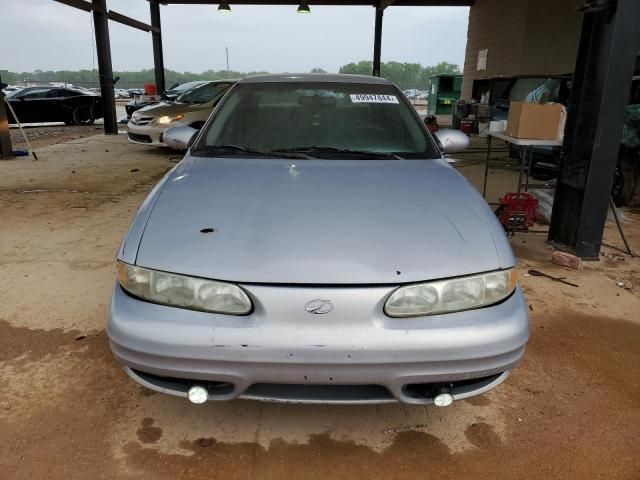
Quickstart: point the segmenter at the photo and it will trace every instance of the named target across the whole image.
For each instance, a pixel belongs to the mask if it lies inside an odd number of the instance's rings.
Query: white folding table
[[[533,151],[535,147],[558,147],[562,146],[562,140],[546,140],[522,139],[509,136],[504,132],[490,132],[487,132],[487,153],[485,165],[485,169],[483,191],[483,197],[486,197],[486,191],[491,152],[491,144],[492,138],[500,139],[513,145],[520,147],[519,166],[519,173],[516,202],[520,201],[519,200],[523,185],[525,192],[529,190],[529,180],[531,172],[533,155]],[[510,223],[507,234],[514,235],[517,228],[517,222]],[[547,185],[534,185],[538,188],[551,188]],[[526,180],[523,184],[523,178],[526,174]]]
[[[525,193],[529,187],[529,179],[531,172],[534,147],[562,147],[562,140],[546,140],[522,139],[509,136],[504,132],[493,132],[489,131],[487,134],[487,153],[485,165],[485,169],[483,189],[483,197],[486,197],[487,178],[488,178],[492,138],[500,139],[513,145],[521,147],[520,152],[519,176],[517,188],[518,195],[524,186]],[[526,182],[523,184],[522,180],[526,173]],[[541,185],[535,185],[538,187],[548,188],[547,186]]]

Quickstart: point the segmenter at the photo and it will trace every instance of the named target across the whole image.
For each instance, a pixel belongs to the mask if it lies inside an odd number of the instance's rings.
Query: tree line
[[[460,68],[456,65],[444,62],[431,66],[423,66],[417,63],[406,63],[392,61],[381,63],[381,75],[404,89],[415,88],[421,90],[427,90],[430,76],[441,74],[460,74]],[[36,70],[32,72],[12,72],[5,70],[0,70],[0,78],[2,82],[14,85],[22,85],[32,82],[64,82],[85,87],[97,87],[99,83],[99,76],[97,70],[84,69],[75,71],[50,71]],[[243,72],[222,70],[209,70],[200,73],[188,72],[179,72],[165,68],[165,79],[167,87],[180,83],[197,80],[212,80],[238,78],[249,76],[270,73],[262,71]],[[154,69],[145,69],[138,71],[114,71],[114,77],[120,77],[116,87],[127,88],[140,87],[145,84],[154,82]],[[339,73],[371,75],[372,69],[372,61],[361,61],[350,63],[339,68]],[[310,73],[328,73],[320,68],[313,68]]]
[[[23,85],[34,82],[40,83],[57,82],[63,82],[88,88],[99,86],[99,75],[97,70],[84,69],[75,71],[50,71],[36,70],[32,72],[12,72],[5,70],[0,70],[0,77],[3,83],[14,85]],[[181,84],[186,82],[198,80],[213,80],[237,78],[268,73],[262,71],[242,72],[222,70],[218,71],[210,70],[201,73],[187,72],[181,72],[165,69],[165,81],[168,88],[176,83]],[[119,77],[115,88],[128,88],[141,87],[145,84],[154,83],[155,73],[153,69],[145,69],[138,71],[113,71],[114,79]]]
[[[381,63],[381,76],[391,81],[403,89],[410,89],[427,90],[429,87],[429,80],[432,76],[445,74],[452,75],[462,74],[459,67],[460,66],[446,62],[441,62],[432,66],[423,66],[417,63],[407,63],[392,61]],[[350,63],[339,68],[339,73],[350,74],[354,74],[371,75],[373,66],[372,61],[361,61],[356,63]]]

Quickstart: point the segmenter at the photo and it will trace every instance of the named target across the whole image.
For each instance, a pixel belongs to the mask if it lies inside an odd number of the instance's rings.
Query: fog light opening
[[[198,404],[202,404],[206,402],[208,398],[208,390],[204,387],[200,385],[194,385],[189,388],[188,393],[188,399],[191,403]]]
[[[450,406],[453,402],[454,398],[453,397],[451,388],[446,386],[435,389],[434,394],[433,400],[435,406],[440,407],[446,407]]]

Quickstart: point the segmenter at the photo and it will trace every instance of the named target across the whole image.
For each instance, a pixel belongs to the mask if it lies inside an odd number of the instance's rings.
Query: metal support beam
[[[93,17],[96,40],[96,46],[98,61],[100,83],[104,120],[104,130],[105,134],[118,134],[115,106],[115,99],[113,85],[113,77],[109,33],[108,20],[106,4],[106,0],[93,0]]]
[[[154,31],[154,27],[145,23],[111,10],[107,11],[105,6],[104,9],[100,6],[85,0],[53,0],[59,3],[78,9],[88,12],[96,11],[104,13],[106,12],[110,20],[147,32]]]
[[[160,4],[156,1],[150,1],[150,12],[151,24],[154,29],[152,33],[153,51],[154,58],[155,80],[157,92],[158,94],[162,94],[166,89],[165,79],[163,55],[161,25]]]
[[[372,75],[378,77],[380,76],[381,58],[382,24],[383,20],[383,8],[376,8],[375,19],[374,42],[373,64],[373,68]]]
[[[92,11],[94,7],[90,2],[83,0],[53,0],[59,3],[88,12]]]
[[[548,239],[562,249],[570,251],[584,259],[598,259],[621,139],[625,107],[628,100],[635,60],[640,43],[640,0],[600,1],[586,3],[581,35],[567,119],[561,164]],[[602,9],[603,2],[608,7]]]
[[[145,23],[121,14],[112,10],[108,10],[108,18],[111,20],[136,29],[146,32],[153,32],[157,30],[154,27]]]

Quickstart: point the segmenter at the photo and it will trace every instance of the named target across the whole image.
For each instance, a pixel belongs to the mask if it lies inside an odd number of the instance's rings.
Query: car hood
[[[393,284],[456,276],[514,266],[515,261],[506,237],[494,214],[472,186],[443,160],[291,160],[279,159],[199,158],[187,156],[171,173],[158,191],[137,250],[136,264],[149,268],[214,279],[251,283],[326,284]]]

